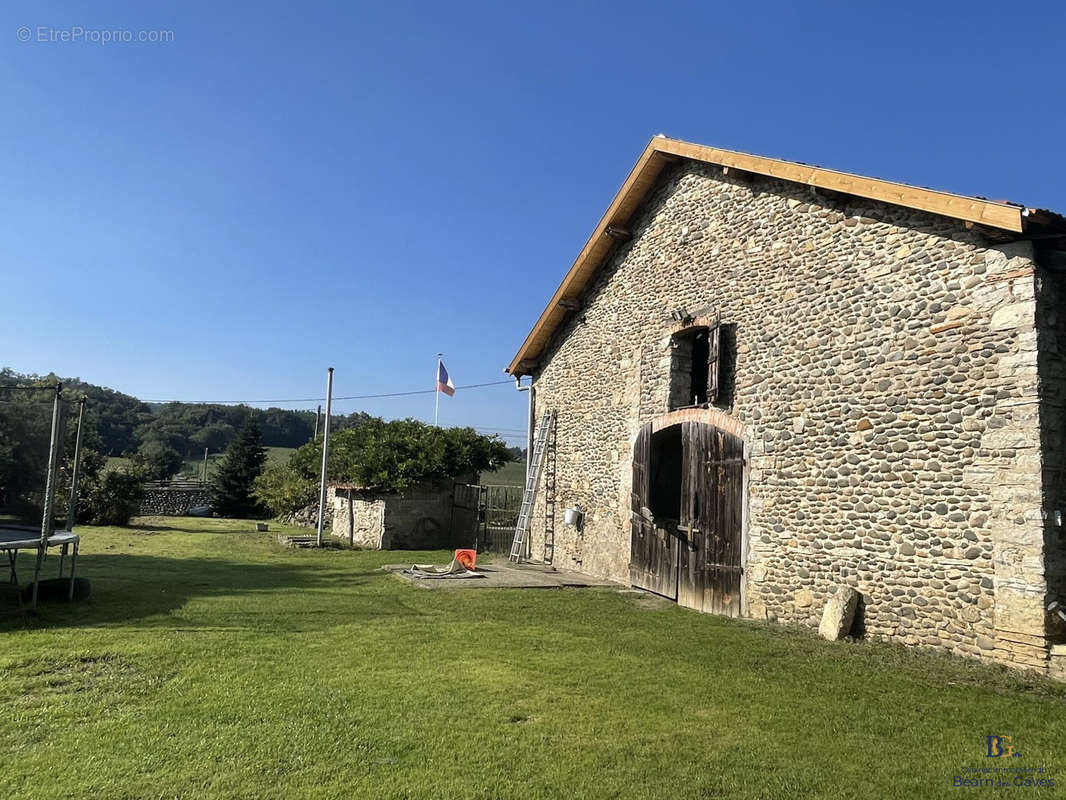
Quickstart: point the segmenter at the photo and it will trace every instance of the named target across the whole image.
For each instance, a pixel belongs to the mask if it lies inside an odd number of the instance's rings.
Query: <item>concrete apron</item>
[[[412,563],[384,565],[382,569],[418,586],[431,589],[519,588],[590,588],[594,587],[620,589],[629,588],[618,583],[566,570],[559,570],[547,565],[527,564],[516,564],[503,561],[477,565],[476,571],[484,577],[458,578],[454,577],[430,578],[413,575],[405,571],[411,569]]]

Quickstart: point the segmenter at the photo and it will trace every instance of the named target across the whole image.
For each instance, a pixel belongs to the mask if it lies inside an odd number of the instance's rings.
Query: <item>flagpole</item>
[[[439,427],[438,423],[439,403],[440,388],[439,387],[440,368],[442,357],[442,353],[437,353],[437,367],[434,380],[435,394],[434,426]]]

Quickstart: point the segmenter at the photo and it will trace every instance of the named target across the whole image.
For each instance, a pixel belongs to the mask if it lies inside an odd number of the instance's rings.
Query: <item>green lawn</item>
[[[526,465],[524,460],[520,462],[510,462],[506,464],[497,471],[488,473],[482,473],[480,477],[480,482],[484,485],[503,485],[524,486],[525,482],[525,473]]]
[[[202,457],[185,459],[178,474],[179,476],[199,478],[203,468],[203,462]],[[285,461],[297,448],[282,447],[265,447],[268,462],[279,461]],[[106,457],[105,470],[116,470],[124,468],[132,463],[131,458],[121,457]],[[219,452],[208,454],[208,471],[209,475],[213,473],[224,453]]]
[[[143,518],[132,530],[84,528],[83,572],[93,579],[93,597],[77,605],[48,605],[35,617],[6,605],[0,623],[0,796],[7,798],[342,798],[385,797],[909,798],[958,796],[950,780],[966,766],[1001,765],[984,757],[986,734],[1010,734],[1020,754],[1008,766],[1049,767],[1057,790],[1007,790],[1004,796],[1055,797],[1066,781],[1066,687],[971,663],[883,645],[822,642],[806,631],[700,615],[641,595],[595,590],[423,590],[377,570],[383,562],[443,560],[446,554],[287,550],[275,543],[275,533],[253,534],[249,522]]]
[[[179,474],[185,476],[200,477],[203,467],[202,455],[200,458],[186,459]],[[296,448],[284,447],[266,447],[267,462],[284,461],[294,452]],[[208,475],[213,474],[224,454],[220,452],[208,454]]]

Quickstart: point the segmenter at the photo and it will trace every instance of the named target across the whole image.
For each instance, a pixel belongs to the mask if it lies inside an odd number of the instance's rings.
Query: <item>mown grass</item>
[[[501,485],[524,486],[525,482],[525,471],[526,465],[524,460],[519,462],[510,462],[504,465],[498,470],[487,473],[482,473],[480,477],[480,482],[485,485]]]
[[[985,735],[1010,734],[1021,755],[1008,766],[1047,766],[1059,787],[1032,796],[1058,796],[1066,779],[1066,687],[963,661],[882,645],[821,642],[808,632],[699,615],[644,596],[597,590],[424,590],[378,571],[385,562],[443,560],[447,554],[287,550],[245,521],[138,519],[132,529],[84,529],[82,569],[94,582],[90,601],[46,606],[35,616],[7,606],[0,621],[0,791],[5,798],[101,797],[276,798],[391,797],[903,798],[956,796],[950,780],[967,765],[986,766]]]
[[[185,459],[179,475],[199,478],[203,471],[203,462],[202,458]],[[288,447],[266,447],[267,462],[285,462],[297,448]],[[220,452],[208,454],[208,476],[210,477],[215,471],[224,454]]]
[[[177,476],[199,478],[203,471],[203,461],[202,457],[185,459]],[[284,462],[297,448],[283,447],[265,447],[268,462]],[[105,470],[119,470],[134,463],[131,458],[116,456],[111,456],[106,459]],[[208,454],[208,475],[212,475],[223,455],[221,452]]]

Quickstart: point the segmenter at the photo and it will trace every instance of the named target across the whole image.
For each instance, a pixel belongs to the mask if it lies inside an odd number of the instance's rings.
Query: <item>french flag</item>
[[[449,396],[453,396],[455,392],[455,387],[449,375],[442,362],[438,362],[438,368],[436,388],[438,392],[442,392]]]

